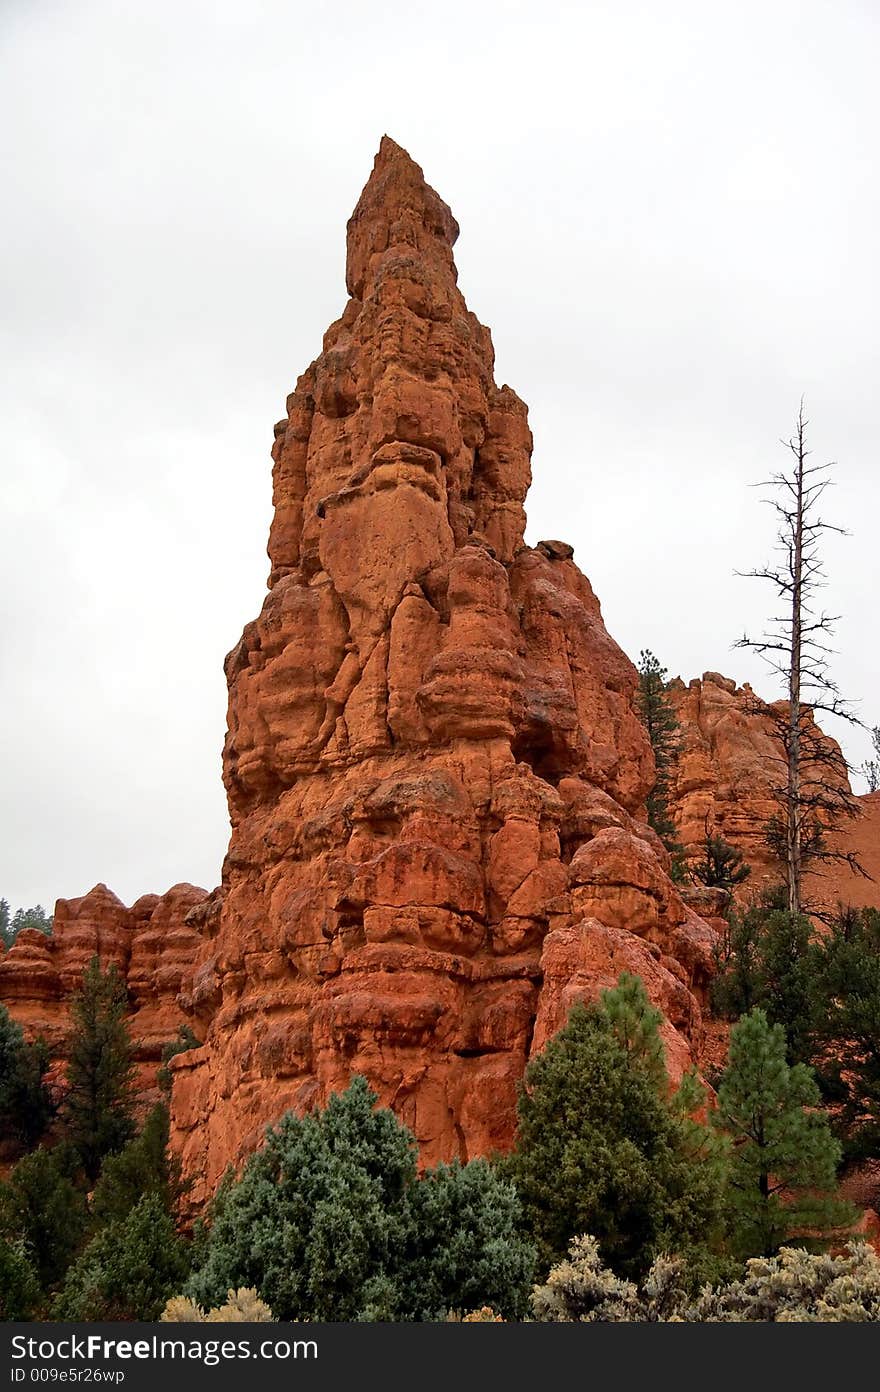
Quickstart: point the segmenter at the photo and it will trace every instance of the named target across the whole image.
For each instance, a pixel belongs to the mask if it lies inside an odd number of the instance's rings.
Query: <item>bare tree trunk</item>
[[[773,788],[776,809],[767,826],[767,840],[779,860],[791,914],[808,911],[822,917],[825,907],[804,903],[803,873],[808,864],[841,861],[858,873],[866,874],[855,853],[827,840],[848,818],[859,816],[859,806],[850,788],[848,764],[836,742],[825,738],[815,721],[821,711],[859,726],[863,724],[830,675],[828,638],[837,619],[816,606],[817,594],[825,582],[819,546],[824,532],[846,533],[823,520],[818,508],[830,481],[826,475],[831,466],[810,464],[803,399],[792,438],[781,441],[793,457],[793,467],[764,481],[776,492],[770,500],[778,518],[777,544],[782,559],[746,573],[770,582],[784,605],[759,638],[743,637],[737,645],[757,651],[784,683],[787,702],[769,704],[755,697],[754,711],[772,722],[779,750],[778,777]],[[873,765],[865,765],[865,773],[871,778]]]
[[[801,860],[800,719],[802,624],[804,475],[805,448],[803,403],[801,403],[797,424],[796,507],[793,532],[793,553],[791,559],[791,644],[789,674],[788,779],[786,803],[786,820],[787,868],[789,911],[794,915],[801,911]]]

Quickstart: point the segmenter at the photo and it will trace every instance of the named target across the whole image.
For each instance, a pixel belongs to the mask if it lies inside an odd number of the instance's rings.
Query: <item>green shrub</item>
[[[288,1113],[268,1132],[264,1148],[248,1160],[240,1180],[222,1186],[197,1268],[184,1293],[203,1308],[219,1305],[236,1286],[254,1288],[279,1319],[347,1321],[441,1318],[450,1307],[461,1310],[491,1299],[504,1312],[524,1309],[531,1273],[531,1249],[517,1231],[518,1209],[514,1192],[485,1163],[444,1167],[417,1179],[414,1138],[388,1109],[373,1110],[376,1099],[362,1078],[355,1078],[345,1093],[331,1097],[325,1110],[300,1118]]]
[[[656,1260],[641,1285],[616,1277],[601,1261],[596,1240],[587,1234],[572,1241],[568,1257],[552,1269],[545,1283],[532,1291],[533,1317],[540,1322],[880,1322],[880,1259],[866,1243],[851,1243],[842,1255],[811,1254],[801,1249],[783,1248],[775,1258],[748,1260],[743,1276],[714,1286],[706,1285],[695,1298],[688,1293],[683,1264],[663,1256]]]

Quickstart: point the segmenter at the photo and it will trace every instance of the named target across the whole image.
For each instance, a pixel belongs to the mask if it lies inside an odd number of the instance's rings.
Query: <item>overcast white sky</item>
[[[781,446],[805,392],[816,460],[836,459],[833,513],[853,534],[827,545],[828,607],[840,613],[834,674],[871,723],[880,720],[877,674],[878,416],[878,178],[880,11],[875,0],[739,0],[476,2],[237,0],[0,0],[0,410],[3,762],[0,892],[17,905],[79,895],[103,879],[127,902],[181,880],[214,885],[229,834],[220,771],[226,696],[221,660],[263,601],[271,494],[269,446],[287,394],[344,305],[344,229],[384,131],[408,149],[460,220],[459,279],[470,306],[494,331],[498,372],[528,402],[536,443],[528,539],[565,538],[599,594],[609,629],[633,658],[649,645],[674,675],[719,669],[775,694],[756,658],[730,648],[745,626],[758,626],[772,599],[760,584],[732,576],[769,556],[773,521],[750,485],[786,462]],[[845,738],[854,763],[868,754],[867,737]]]

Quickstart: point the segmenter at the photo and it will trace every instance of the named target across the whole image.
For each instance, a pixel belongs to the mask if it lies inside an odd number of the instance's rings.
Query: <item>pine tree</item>
[[[156,1321],[170,1298],[180,1289],[189,1269],[189,1247],[177,1234],[158,1194],[145,1194],[125,1218],[108,1224],[95,1236],[68,1270],[64,1283],[51,1308],[51,1318],[58,1320],[99,1322],[121,1320]]]
[[[165,1212],[174,1218],[182,1190],[179,1162],[168,1152],[169,1116],[167,1105],[159,1103],[150,1111],[139,1134],[120,1151],[105,1158],[92,1198],[91,1209],[93,1217],[101,1224],[125,1219],[145,1194],[157,1194]]]
[[[689,859],[688,868],[693,879],[709,887],[724,889],[729,892],[744,882],[751,875],[751,868],[744,860],[743,854],[719,834],[712,831],[707,817],[704,825],[705,829],[701,857]]]
[[[26,928],[33,928],[50,936],[53,926],[53,916],[46,913],[42,906],[38,904],[29,909],[18,908],[10,918],[10,904],[4,897],[0,902],[0,939],[8,949],[13,945],[19,932]]]
[[[619,1275],[641,1275],[661,1250],[704,1255],[717,1236],[724,1157],[708,1128],[685,1119],[684,1109],[668,1099],[668,1081],[657,1065],[657,1016],[639,984],[644,1006],[638,1028],[631,1028],[637,998],[627,978],[599,1004],[574,1006],[566,1025],[528,1067],[519,1103],[519,1123],[514,1152],[502,1165],[516,1185],[544,1269],[564,1256],[572,1238],[589,1231],[597,1238],[603,1257]],[[687,1101],[697,1103],[690,1079]]]
[[[20,1239],[12,1240],[0,1235],[0,1322],[11,1321],[25,1321],[32,1319],[40,1298],[39,1284],[24,1242]]]
[[[615,988],[602,990],[599,997],[599,1009],[611,1025],[614,1036],[632,1062],[642,1068],[662,1093],[666,1090],[668,1083],[663,1046],[659,1032],[663,1019],[662,1013],[651,1003],[641,978],[629,973],[621,973]]]
[[[817,945],[817,996],[822,1002],[816,1017],[819,1045],[819,1080],[827,1097],[835,1103],[834,1125],[843,1142],[845,1157],[856,1160],[880,1158],[880,909],[847,910]]]
[[[666,670],[649,649],[640,652],[637,704],[640,717],[648,734],[654,756],[656,773],[654,785],[647,799],[648,822],[672,856],[673,879],[681,880],[684,876],[684,850],[679,841],[669,806],[672,782],[681,746],[680,726],[668,696]]]
[[[727,1204],[732,1246],[739,1256],[773,1256],[783,1244],[820,1245],[854,1221],[855,1211],[836,1196],[836,1173],[841,1153],[825,1115],[817,1110],[820,1095],[812,1071],[803,1064],[787,1065],[785,1033],[780,1024],[770,1025],[764,1012],[756,1007],[731,1030],[728,1066],[719,1083],[713,1125],[730,1137],[732,1148]]]
[[[83,1240],[87,1229],[88,1215],[85,1197],[74,1181],[70,1171],[70,1153],[62,1146],[52,1150],[39,1148],[18,1162],[6,1183],[0,1186],[0,1229],[7,1239],[24,1243],[40,1285],[46,1291],[63,1275]]]
[[[66,1094],[63,1105],[63,1114],[69,1138],[79,1152],[83,1166],[90,1180],[96,1180],[105,1156],[121,1149],[134,1133],[134,1123],[132,1110],[134,1069],[130,1038],[125,1019],[127,994],[114,966],[104,973],[96,955],[84,972],[82,988],[71,1000],[73,1031],[70,1039]]]
[[[20,1148],[31,1148],[42,1136],[54,1114],[55,1104],[44,1079],[49,1063],[48,1049],[41,1037],[32,1044],[26,1042],[21,1028],[10,1016],[4,1005],[0,1004],[0,1134],[11,1137]]]
[[[757,1005],[762,1008],[771,1024],[780,1024],[785,1032],[788,1062],[809,1062],[814,1055],[816,1023],[824,1008],[818,983],[818,962],[813,925],[804,914],[794,915],[780,905],[784,900],[773,889],[742,912],[734,906],[728,913],[728,928],[715,953],[718,970],[709,990],[713,1012],[734,1021]]]

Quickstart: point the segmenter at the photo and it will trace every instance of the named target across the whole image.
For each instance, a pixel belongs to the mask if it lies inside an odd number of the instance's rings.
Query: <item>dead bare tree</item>
[[[780,749],[779,776],[773,791],[779,808],[768,829],[768,839],[784,864],[790,913],[803,911],[802,883],[804,867],[811,862],[843,861],[864,874],[855,854],[840,849],[829,837],[860,810],[849,784],[849,766],[837,743],[823,734],[813,717],[820,712],[862,725],[850,702],[843,697],[830,672],[828,640],[839,617],[816,609],[816,596],[826,583],[820,552],[821,539],[827,531],[846,535],[844,530],[825,521],[819,513],[820,501],[831,482],[828,474],[832,464],[810,465],[806,439],[807,422],[802,398],[793,436],[781,442],[794,458],[790,469],[773,474],[762,486],[775,491],[768,500],[778,517],[777,550],[782,555],[778,563],[739,574],[770,581],[782,606],[759,639],[744,635],[735,646],[756,650],[785,683],[786,700],[771,704],[756,700],[756,709],[773,723]]]

